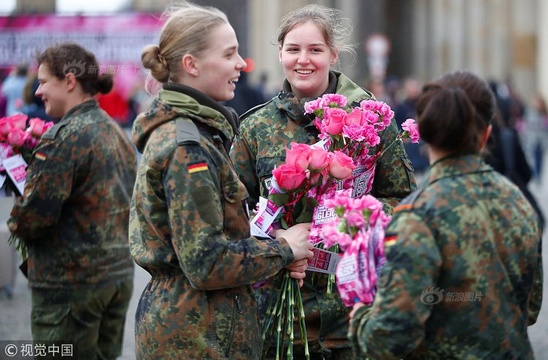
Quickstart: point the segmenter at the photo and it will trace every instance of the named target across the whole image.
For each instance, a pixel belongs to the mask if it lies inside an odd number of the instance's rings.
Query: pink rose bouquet
[[[305,104],[305,112],[316,116],[314,123],[320,132],[318,142],[313,145],[291,143],[286,150],[286,161],[274,170],[266,208],[269,214],[277,214],[273,221],[265,222],[261,209],[256,215],[267,233],[302,222],[312,222],[309,240],[319,248],[328,248],[330,252],[339,253],[343,250],[341,261],[347,265],[336,269],[340,279],[336,282],[346,305],[358,298],[366,302],[373,296],[376,277],[371,271],[382,266],[384,229],[388,219],[382,212],[382,204],[368,194],[372,190],[377,160],[396,143],[410,137],[413,142],[418,142],[419,136],[414,119],[408,119],[402,125],[402,131],[394,141],[375,153],[370,153],[372,149],[381,143],[381,134],[391,123],[394,113],[386,103],[374,100],[362,100],[357,107],[347,107],[347,98],[338,94],[327,94]],[[296,304],[302,339],[306,339],[300,291],[295,281],[286,274],[276,302],[268,311],[263,336],[272,335],[274,325],[278,323],[278,352],[283,341],[279,324],[288,324],[287,333],[290,337],[288,354],[292,353],[293,319],[293,310],[283,310],[287,304]],[[328,294],[337,277],[330,273],[328,284]],[[354,273],[343,273],[351,268],[364,270]],[[365,260],[369,261],[366,267],[360,267]],[[348,202],[345,206],[337,201]],[[346,231],[342,230],[342,225],[347,226]],[[284,318],[291,313],[291,319]]]
[[[50,128],[54,125],[52,121],[48,122],[38,118],[29,118],[24,114],[16,114],[9,117],[0,118],[0,171],[3,171],[2,161],[7,158],[16,155],[21,154],[26,161],[29,161],[33,150],[36,146],[41,136]],[[27,126],[27,119],[29,125]]]
[[[3,189],[20,192],[15,184],[24,182],[26,171],[26,165],[30,160],[33,151],[43,134],[54,125],[53,122],[47,122],[38,118],[30,118],[24,114],[18,114],[7,117],[0,118],[0,189]],[[3,165],[16,157],[21,157],[23,160],[17,160],[20,164],[17,168],[17,175],[15,179],[21,178],[21,181],[14,183],[11,178],[16,170],[12,170],[10,177],[9,168]],[[24,260],[26,257],[26,249],[25,245],[13,236],[9,236],[8,243],[12,244],[20,253]]]

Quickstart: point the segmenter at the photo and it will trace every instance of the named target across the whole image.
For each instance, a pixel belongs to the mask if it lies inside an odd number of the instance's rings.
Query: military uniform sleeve
[[[235,138],[230,151],[230,156],[241,181],[245,186],[249,194],[248,203],[253,210],[259,200],[260,194],[260,181],[256,173],[256,161],[255,154],[252,150],[244,132],[246,130],[242,128],[242,132]]]
[[[220,184],[220,172],[225,170],[218,168],[206,151],[199,146],[178,146],[178,155],[174,157],[165,177],[165,186],[171,197],[167,199],[169,216],[173,237],[173,245],[183,271],[193,286],[198,289],[213,290],[255,283],[275,275],[280,269],[294,261],[293,253],[285,240],[259,240],[249,235],[248,230],[243,239],[228,238],[224,231],[229,225],[224,214],[222,196],[228,197],[223,200],[241,203],[248,194],[234,175],[234,179],[241,187],[243,193],[231,192],[231,184]],[[247,218],[242,212],[243,221],[248,222]],[[237,222],[242,220],[238,215]]]
[[[351,328],[361,351],[369,357],[377,359],[396,359],[405,358],[407,354],[419,346],[424,339],[424,328],[431,312],[431,306],[423,298],[427,289],[431,289],[437,282],[440,267],[442,262],[440,253],[433,237],[429,229],[420,218],[411,213],[400,213],[395,215],[392,222],[387,230],[387,240],[395,240],[394,245],[389,246],[388,241],[386,250],[387,262],[384,267],[379,282],[379,289],[371,308],[358,311],[354,317]]]
[[[532,325],[536,323],[541,308],[543,288],[543,273],[542,250],[542,239],[539,239],[539,245],[538,258],[535,271],[534,272],[533,287],[529,298],[528,305],[528,326]]]
[[[9,229],[24,242],[29,243],[39,239],[47,237],[48,233],[52,231],[60,220],[62,205],[70,196],[72,189],[74,170],[73,153],[72,148],[63,143],[58,144],[52,141],[45,141],[40,143],[33,153],[33,157],[27,169],[27,173],[24,194],[15,204],[11,213],[11,217],[8,222]],[[84,156],[80,152],[78,156]]]
[[[377,161],[375,179],[373,184],[372,195],[374,196],[385,204],[385,210],[391,212],[391,208],[395,206],[404,198],[416,189],[416,181],[413,168],[401,141],[398,141],[388,149]],[[398,131],[395,121],[393,119],[391,125],[383,131],[382,140],[383,148],[388,146],[396,139]]]

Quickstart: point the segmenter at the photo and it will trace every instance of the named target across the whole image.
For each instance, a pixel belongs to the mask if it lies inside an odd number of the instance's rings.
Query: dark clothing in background
[[[541,229],[544,229],[545,219],[543,214],[535,198],[529,191],[527,186],[532,177],[532,171],[528,163],[521,144],[516,130],[512,127],[502,126],[498,123],[494,123],[492,132],[488,142],[488,153],[485,158],[487,163],[492,166],[495,170],[504,175],[520,188],[522,192],[532,205],[539,216]]]

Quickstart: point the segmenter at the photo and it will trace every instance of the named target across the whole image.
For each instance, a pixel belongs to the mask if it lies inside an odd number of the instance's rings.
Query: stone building
[[[352,21],[354,28],[352,43],[356,45],[356,57],[342,56],[342,70],[358,82],[364,83],[374,74],[370,65],[373,58],[367,56],[365,49],[366,39],[373,34],[383,34],[389,42],[390,51],[383,63],[382,75],[413,76],[422,81],[428,81],[448,71],[459,69],[469,69],[486,78],[502,81],[510,80],[516,91],[526,98],[539,91],[548,98],[548,22],[541,19],[548,18],[548,1],[538,0],[307,0],[195,0],[196,3],[216,6],[226,12],[239,37],[242,56],[254,58],[256,66],[251,79],[257,81],[262,75],[268,79],[267,85],[276,90],[282,75],[277,56],[276,31],[281,17],[288,12],[308,3],[314,2],[341,9]],[[177,2],[170,0],[130,0],[125,10],[148,12],[161,12],[167,5]],[[55,0],[17,0],[16,12],[55,12]]]

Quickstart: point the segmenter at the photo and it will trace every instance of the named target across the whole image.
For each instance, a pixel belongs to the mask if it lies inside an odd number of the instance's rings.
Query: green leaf
[[[273,201],[276,205],[281,206],[282,206],[288,203],[289,201],[289,193],[284,193],[286,194],[270,194],[268,197],[269,200]]]

